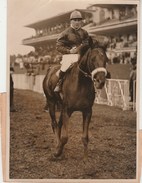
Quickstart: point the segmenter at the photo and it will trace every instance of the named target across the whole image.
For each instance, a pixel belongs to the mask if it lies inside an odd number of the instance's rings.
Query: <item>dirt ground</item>
[[[44,112],[45,100],[44,95],[30,91],[22,90],[15,90],[15,106],[18,111],[10,114],[10,178],[13,179],[135,179],[136,177],[136,113],[133,111],[123,111],[119,108],[102,105],[94,105],[92,118],[89,131],[90,140],[89,145],[89,160],[85,164],[83,161],[83,145],[81,140],[82,130],[82,118],[81,113],[75,112],[70,119],[69,128],[69,140],[65,147],[64,152],[62,157],[58,159],[53,158],[52,154],[54,153],[56,145],[56,140],[51,128],[51,122],[48,113]]]

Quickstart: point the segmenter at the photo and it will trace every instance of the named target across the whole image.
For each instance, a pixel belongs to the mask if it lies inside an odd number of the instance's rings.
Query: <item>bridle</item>
[[[87,66],[88,64],[88,69],[89,73],[86,72],[81,69],[79,64],[78,63],[78,68],[80,72],[84,74],[84,76],[92,79],[93,82],[94,80],[94,76],[99,72],[104,72],[106,77],[107,73],[107,69],[106,71],[105,67],[98,67],[91,71],[91,70],[90,66],[91,68],[90,64],[91,65],[90,61],[92,60],[90,59],[88,59],[88,63]],[[102,54],[102,51],[101,53],[100,48],[94,48],[100,53],[98,54]]]

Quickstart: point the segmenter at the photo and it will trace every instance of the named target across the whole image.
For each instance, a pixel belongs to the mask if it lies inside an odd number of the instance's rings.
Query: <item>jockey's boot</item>
[[[64,72],[60,70],[59,74],[59,78],[58,81],[54,90],[54,92],[60,92],[61,91],[61,87],[63,82],[63,77],[64,79],[65,72]]]

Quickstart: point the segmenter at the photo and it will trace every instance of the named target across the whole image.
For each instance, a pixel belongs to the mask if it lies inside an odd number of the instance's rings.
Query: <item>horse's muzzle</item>
[[[105,82],[99,81],[95,81],[95,83],[94,84],[97,89],[102,89],[104,86]]]
[[[98,72],[94,78],[94,85],[96,89],[102,89],[104,86],[106,79],[105,73],[101,72],[99,74]]]

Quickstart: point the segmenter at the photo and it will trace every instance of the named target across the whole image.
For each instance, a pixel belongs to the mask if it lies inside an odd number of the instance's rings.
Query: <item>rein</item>
[[[80,72],[81,71],[85,76],[86,77],[91,78],[92,80],[92,78],[91,74],[89,74],[81,69],[78,64],[78,68]]]

